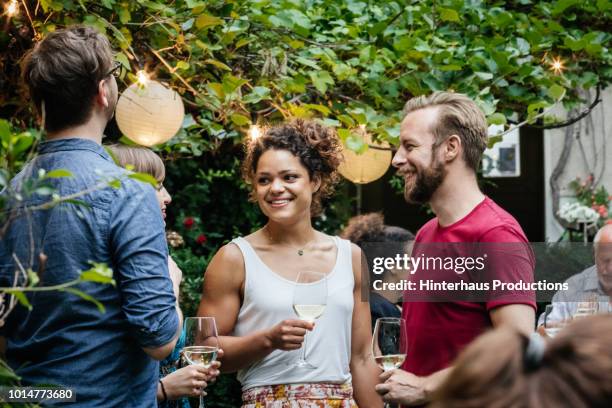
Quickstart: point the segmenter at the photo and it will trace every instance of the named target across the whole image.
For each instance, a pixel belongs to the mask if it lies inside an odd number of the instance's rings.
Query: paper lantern
[[[184,116],[184,107],[181,97],[174,91],[155,81],[149,80],[145,82],[134,83],[124,91],[118,101],[115,115],[119,128],[123,134],[136,143],[145,146],[151,146],[166,142],[178,132],[183,122]]]
[[[343,152],[344,158],[344,162],[340,165],[339,170],[342,176],[354,183],[361,184],[369,183],[376,180],[384,175],[389,167],[392,158],[392,154],[390,150],[382,150],[370,147],[362,154],[358,154],[345,146]],[[371,137],[366,133],[362,138],[367,145],[389,149],[389,143],[376,144],[372,143]]]

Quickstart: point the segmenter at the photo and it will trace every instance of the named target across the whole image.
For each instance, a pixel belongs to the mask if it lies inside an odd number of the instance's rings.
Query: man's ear
[[[444,143],[444,160],[448,162],[452,161],[459,156],[461,151],[462,145],[461,140],[459,136],[455,134],[449,136]]]
[[[100,104],[101,105],[105,108],[109,108],[109,91],[106,85],[106,80],[101,80],[98,85],[98,92],[95,98],[96,103]]]

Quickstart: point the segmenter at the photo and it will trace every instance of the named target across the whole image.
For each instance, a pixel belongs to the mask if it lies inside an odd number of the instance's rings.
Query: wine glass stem
[[[199,408],[205,408],[204,401],[203,390],[201,390],[199,397]]]
[[[306,352],[307,342],[308,334],[306,333],[304,337],[304,341],[302,353],[302,361],[306,361]]]

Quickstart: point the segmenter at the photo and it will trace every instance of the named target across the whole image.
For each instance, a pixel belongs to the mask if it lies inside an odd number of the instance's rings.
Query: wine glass
[[[553,317],[554,305],[550,304],[546,305],[544,315],[544,324],[543,322],[544,331],[549,338],[552,338],[568,324],[571,319],[555,318]]]
[[[594,315],[598,313],[598,307],[599,305],[596,296],[585,301],[578,302],[577,308],[573,315],[573,319],[577,319]]]
[[[198,365],[209,368],[216,359],[217,354],[219,347],[216,323],[214,317],[189,317],[185,319],[184,327],[185,333],[185,346],[183,349],[183,354],[185,358],[190,365]],[[199,401],[199,408],[204,408],[203,396],[200,392]]]
[[[293,301],[293,309],[299,318],[306,321],[313,322],[322,315],[325,309],[327,300],[327,279],[326,274],[319,272],[307,270],[308,271],[301,271],[298,275],[295,282]],[[301,357],[294,365],[298,367],[310,369],[317,368],[306,360],[307,336],[305,334]]]
[[[378,318],[375,323],[372,344],[373,355],[378,366],[385,372],[401,367],[405,360],[407,352],[407,342],[405,320],[401,318],[388,318]],[[385,403],[385,407],[390,407],[390,404]]]

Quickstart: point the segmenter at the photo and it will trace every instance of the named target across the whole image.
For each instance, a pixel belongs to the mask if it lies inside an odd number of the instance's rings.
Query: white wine
[[[209,368],[216,359],[218,348],[210,346],[189,346],[183,348],[183,352],[185,357],[190,365],[199,365],[204,367]]]
[[[395,354],[391,355],[375,356],[375,360],[378,365],[383,371],[387,371],[398,368],[404,363],[407,354]]]
[[[546,334],[549,338],[553,338],[554,337],[561,331],[563,327],[556,326],[558,327],[550,327],[544,328],[544,330]]]
[[[326,305],[322,304],[301,304],[297,305],[292,305],[295,312],[300,318],[311,322],[320,317],[323,313],[325,309]]]

